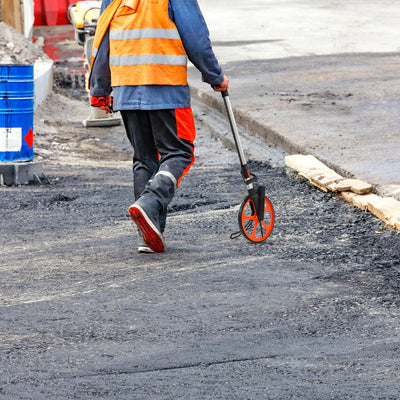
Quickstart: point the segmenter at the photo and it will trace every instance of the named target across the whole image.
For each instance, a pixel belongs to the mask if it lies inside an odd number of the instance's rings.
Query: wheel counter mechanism
[[[238,221],[240,230],[239,235],[242,234],[249,240],[253,242],[262,242],[268,238],[272,231],[275,219],[274,210],[271,202],[265,195],[265,186],[259,184],[256,175],[250,173],[247,162],[241,142],[229,97],[228,91],[221,91],[230,124],[241,166],[241,174],[248,190],[248,194],[241,204],[238,217]],[[236,233],[230,236],[234,238],[238,236]]]

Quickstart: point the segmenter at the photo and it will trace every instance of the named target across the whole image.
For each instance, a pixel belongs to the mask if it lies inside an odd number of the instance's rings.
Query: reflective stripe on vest
[[[169,55],[149,54],[144,55],[118,56],[110,56],[110,66],[114,66],[145,65],[170,65],[187,66],[187,56],[173,56]]]
[[[114,66],[123,65],[138,65],[147,64],[152,65],[156,64],[163,65],[187,65],[187,56],[183,55],[146,54],[141,55],[136,55],[110,56],[110,65]],[[149,39],[167,39],[180,40],[179,34],[176,30],[170,29],[156,29],[149,28],[145,29],[117,30],[110,31],[110,40],[126,40]]]
[[[91,58],[92,56],[91,61],[92,64],[94,59],[97,55],[98,49],[94,47],[92,49]]]
[[[150,39],[154,38],[165,39],[174,39],[181,40],[178,31],[173,29],[146,28],[144,29],[118,30],[114,30],[110,32],[110,40],[118,40],[141,39],[146,39],[144,38]]]

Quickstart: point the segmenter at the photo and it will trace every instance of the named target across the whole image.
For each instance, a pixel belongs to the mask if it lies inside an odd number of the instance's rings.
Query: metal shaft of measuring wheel
[[[228,90],[222,92],[222,95],[224,100],[225,106],[233,135],[240,161],[242,167],[246,166],[247,162],[244,152],[243,147],[241,143],[237,127],[234,115],[230,101],[229,96]]]

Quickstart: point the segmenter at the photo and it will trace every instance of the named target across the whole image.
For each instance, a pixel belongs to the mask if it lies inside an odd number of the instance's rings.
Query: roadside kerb
[[[367,193],[365,194],[355,193],[351,191],[342,191],[336,190],[337,194],[343,199],[353,205],[365,211],[367,210],[383,221],[388,227],[400,230],[400,201],[390,196],[381,196],[374,194]],[[267,143],[278,147],[289,154],[301,156],[308,152],[300,146],[292,142],[267,126],[252,118],[250,118],[238,108],[233,107],[236,121],[241,126],[253,134],[263,138]],[[223,103],[218,96],[211,92],[211,94],[199,88],[191,86],[191,93],[194,98],[209,107],[222,113],[225,113]],[[346,171],[344,171],[337,165],[333,165],[325,160],[318,158],[319,162],[325,165],[326,169],[331,168],[341,175],[347,175]],[[308,179],[312,184],[325,191],[332,191],[332,189],[315,183],[312,179]],[[304,175],[299,169],[295,168],[303,177]],[[307,155],[303,157],[313,157],[313,155]],[[340,178],[344,180],[345,176]],[[369,185],[372,189],[372,185],[365,183]]]
[[[292,155],[285,157],[286,165],[291,168],[296,170],[300,175],[309,180],[310,183],[326,192],[333,192],[351,204],[365,211],[369,211],[383,221],[388,227],[400,230],[400,202],[392,197],[382,197],[372,193],[373,186],[357,179],[348,179],[341,176],[325,165],[312,155]]]
[[[233,105],[233,108],[236,122],[241,126],[250,132],[266,140],[267,143],[278,147],[289,154],[300,153],[304,153],[305,151],[302,147],[284,137],[274,130],[254,119],[249,117],[239,109]],[[202,89],[191,86],[191,93],[193,97],[203,103],[207,106],[220,112],[225,113],[224,105],[220,95],[216,96],[216,93],[211,92],[211,94]]]

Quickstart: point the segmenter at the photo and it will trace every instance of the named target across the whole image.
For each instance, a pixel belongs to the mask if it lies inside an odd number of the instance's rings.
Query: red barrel
[[[67,18],[67,0],[44,0],[44,6],[46,18],[46,24],[51,26],[54,25],[62,25],[70,23]]]
[[[46,22],[44,9],[43,4],[43,0],[35,0],[34,3],[34,24],[35,26],[46,25]]]

